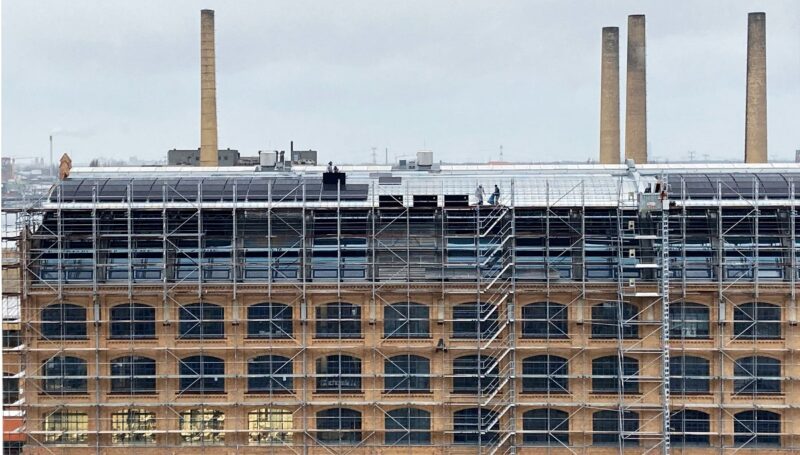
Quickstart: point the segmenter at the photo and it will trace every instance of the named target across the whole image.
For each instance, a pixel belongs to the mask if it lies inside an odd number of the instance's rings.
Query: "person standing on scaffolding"
[[[477,201],[477,205],[483,205],[483,201],[485,194],[485,192],[482,186],[483,185],[478,185],[478,186],[475,191],[475,196]]]
[[[489,204],[492,205],[497,205],[499,204],[500,192],[498,185],[495,185],[494,190],[492,194],[489,199]]]

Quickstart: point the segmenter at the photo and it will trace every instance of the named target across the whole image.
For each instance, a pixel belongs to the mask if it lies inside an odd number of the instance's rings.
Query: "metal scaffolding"
[[[703,196],[687,187],[693,176],[627,173],[610,176],[433,176],[396,184],[365,177],[319,190],[307,178],[267,181],[262,198],[253,197],[252,183],[211,176],[188,183],[154,179],[143,198],[138,178],[119,178],[112,196],[105,181],[85,179],[86,197],[78,199],[69,180],[56,184],[48,197],[20,212],[22,330],[20,346],[26,432],[32,453],[66,453],[123,449],[250,453],[256,448],[275,453],[425,452],[434,447],[442,453],[576,453],[611,449],[668,454],[671,449],[760,447],[782,452],[797,452],[800,443],[792,433],[798,411],[794,374],[798,245],[794,180],[799,174],[788,175],[784,197],[762,194],[758,172],[745,175],[753,184],[733,187],[716,178],[716,194]],[[473,188],[497,184],[502,193],[492,205],[477,204]],[[362,201],[351,194],[358,183],[366,190]],[[778,415],[778,429],[758,423]]]

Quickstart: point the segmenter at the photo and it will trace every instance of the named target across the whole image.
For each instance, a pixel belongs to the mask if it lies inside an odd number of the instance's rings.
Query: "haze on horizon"
[[[498,6],[492,2],[278,2],[209,0],[201,3],[188,1],[6,1],[2,3],[2,155],[48,157],[48,134],[55,133],[56,156],[67,151],[78,165],[96,157],[151,160],[164,159],[168,149],[199,147],[199,32],[201,7],[216,10],[217,83],[220,148],[238,148],[243,155],[254,155],[258,150],[298,148],[319,150],[319,161],[370,163],[374,146],[380,164],[388,147],[390,160],[430,148],[436,160],[482,162],[498,158],[500,145],[506,161],[584,161],[598,158],[601,27],[620,26],[621,105],[624,119],[625,50],[627,14],[647,14],[648,133],[651,159],[681,161],[693,150],[696,159],[743,161],[747,12],[767,12],[768,138],[770,161],[792,161],[800,143],[800,2],[790,1],[631,1],[609,2],[511,1]]]

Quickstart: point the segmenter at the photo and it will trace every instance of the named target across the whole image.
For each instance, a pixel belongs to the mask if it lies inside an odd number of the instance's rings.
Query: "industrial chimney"
[[[201,10],[201,133],[200,166],[218,166],[218,159],[217,120],[216,105],[215,58],[214,10]]]
[[[632,159],[638,164],[647,162],[647,130],[646,107],[646,66],[645,15],[629,15],[628,20],[627,71],[626,88],[626,106],[625,155],[626,159]]]
[[[601,70],[600,131],[600,164],[620,164],[620,116],[619,93],[619,27],[603,27],[602,32]]]
[[[764,163],[768,162],[767,143],[767,111],[766,88],[766,34],[765,13],[748,13],[747,73],[746,93],[745,158],[745,163]]]

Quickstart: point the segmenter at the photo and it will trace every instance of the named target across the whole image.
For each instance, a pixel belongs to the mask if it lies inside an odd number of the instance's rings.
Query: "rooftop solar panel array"
[[[720,194],[723,199],[753,198],[757,193],[758,199],[786,199],[790,198],[791,183],[794,182],[795,197],[800,196],[800,174],[760,173],[747,174],[739,173],[715,173],[711,174],[669,174],[667,178],[671,195],[680,195],[682,190],[682,178],[686,199],[714,199]]]
[[[205,202],[220,202],[233,200],[235,185],[237,201],[268,201],[271,195],[272,201],[301,201],[303,197],[303,183],[305,183],[306,201],[335,201],[339,198],[344,201],[364,201],[368,198],[368,184],[348,184],[341,189],[324,187],[320,178],[280,177],[274,178],[252,177],[241,178],[215,177],[201,178],[191,177],[155,179],[151,178],[117,179],[106,178],[98,179],[72,179],[62,182],[61,202],[92,202],[94,190],[98,202],[127,202],[128,189],[130,185],[131,202],[196,202],[200,191],[200,199]],[[50,202],[58,202],[58,191],[54,190],[50,196]]]

